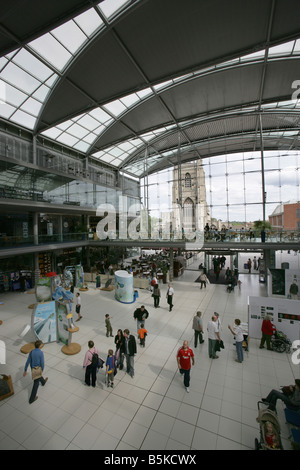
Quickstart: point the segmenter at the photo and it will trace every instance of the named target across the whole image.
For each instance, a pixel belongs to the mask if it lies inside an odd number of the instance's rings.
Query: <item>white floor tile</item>
[[[236,353],[227,325],[237,317],[246,322],[248,315],[247,295],[265,295],[265,286],[259,284],[257,275],[242,275],[242,290],[228,295],[223,286],[210,285],[202,292],[194,281],[199,275],[198,271],[186,270],[183,276],[174,282],[176,301],[173,311],[169,313],[165,299],[166,285],[161,284],[162,298],[160,309],[154,310],[150,292],[141,290],[136,305],[119,304],[110,292],[95,291],[93,286],[82,297],[84,315],[75,338],[83,348],[77,356],[67,357],[61,351],[61,345],[56,343],[46,344],[43,349],[46,363],[45,374],[49,379],[46,386],[38,388],[39,399],[30,406],[28,402],[32,384],[29,374],[23,379],[22,373],[26,358],[19,350],[22,343],[18,334],[30,320],[31,311],[27,308],[32,301],[28,296],[11,293],[5,294],[5,304],[1,312],[3,323],[1,330],[7,345],[7,362],[3,373],[10,373],[14,379],[15,394],[10,398],[0,402],[0,449],[58,449],[133,450],[141,449],[162,450],[254,449],[254,439],[259,435],[257,402],[272,389],[291,382],[299,375],[299,366],[292,365],[287,354],[279,354],[259,349],[259,340],[250,340],[248,352],[244,354],[244,364],[235,363]],[[115,379],[114,389],[108,389],[104,383],[105,375],[103,370],[99,370],[96,389],[84,386],[83,358],[90,338],[94,341],[102,356],[106,357],[108,349],[114,348],[114,339],[105,337],[104,310],[111,314],[114,330],[128,328],[136,335],[136,325],[133,319],[133,309],[144,303],[150,314],[147,320],[148,335],[145,348],[139,348],[135,360],[135,376],[133,380],[123,371],[119,371]],[[218,361],[209,359],[206,327],[203,345],[194,348],[192,324],[193,314],[198,310],[202,310],[204,327],[215,310],[220,313],[225,349],[220,352]],[[195,353],[195,365],[192,369],[190,390],[187,394],[177,367],[176,353],[186,338]],[[289,430],[284,422],[283,407],[279,407],[278,416],[281,421],[285,445],[290,447],[288,439]]]

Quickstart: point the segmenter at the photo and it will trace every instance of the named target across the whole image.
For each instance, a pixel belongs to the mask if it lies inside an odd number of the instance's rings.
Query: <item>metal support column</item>
[[[266,206],[265,208],[266,202],[265,182],[264,173],[264,152],[263,145],[262,126],[261,113],[259,114],[260,132],[260,137],[261,157],[261,168],[262,188],[262,193],[263,213],[263,223],[265,223],[266,219]]]
[[[173,248],[170,248],[169,253],[170,254],[169,257],[170,264],[169,277],[169,281],[172,282],[173,280],[174,275],[173,260]]]

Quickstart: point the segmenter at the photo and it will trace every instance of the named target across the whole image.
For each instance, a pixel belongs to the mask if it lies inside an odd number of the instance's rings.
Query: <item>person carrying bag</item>
[[[39,339],[35,343],[35,349],[31,351],[26,362],[23,375],[25,377],[27,373],[28,366],[30,365],[31,369],[31,373],[33,382],[33,386],[29,401],[30,404],[37,400],[38,398],[36,395],[40,382],[43,387],[46,383],[49,378],[43,379],[44,361],[44,355],[42,351],[41,352],[42,343]]]

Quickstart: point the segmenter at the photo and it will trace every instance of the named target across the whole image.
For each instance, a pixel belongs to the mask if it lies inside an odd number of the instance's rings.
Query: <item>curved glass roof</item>
[[[78,114],[74,113],[64,120],[41,131],[38,135],[67,146],[92,158],[136,176],[141,176],[145,170],[142,153],[147,151],[147,171],[156,166],[158,161],[170,159],[176,152],[176,148],[160,149],[155,145],[155,151],[148,153],[148,149],[171,131],[183,131],[199,119],[198,115],[186,115],[179,118],[164,101],[164,96],[170,95],[173,100],[182,100],[180,93],[186,84],[200,83],[201,78],[220,77],[222,72],[228,71],[229,82],[234,73],[239,85],[239,75],[245,67],[255,65],[260,72],[257,76],[260,82],[268,65],[281,66],[290,64],[295,65],[300,56],[300,37],[246,54],[237,55],[229,60],[220,60],[192,71],[187,69],[168,81],[152,82],[149,78],[144,81],[149,84],[123,96],[100,103],[86,92],[90,107]],[[119,38],[115,24],[119,24],[124,14],[130,15],[132,7],[139,5],[150,7],[151,2],[115,0],[104,0],[58,26],[0,58],[0,117],[36,133],[44,109],[57,86],[64,81],[78,89],[78,85],[72,82],[68,74],[79,57],[84,57],[87,50],[96,39],[105,38],[105,34],[113,30],[115,39],[138,69],[133,53],[130,49],[129,40],[127,44]],[[271,98],[277,94],[270,85],[270,99],[262,100],[262,90],[257,90],[258,101],[254,103],[248,102],[240,103],[238,109],[251,113],[255,109],[263,112],[272,110],[281,111],[299,109],[300,103],[297,94],[295,99],[291,99],[293,91],[291,82],[290,87],[290,96],[283,94],[278,101]],[[149,111],[150,119],[142,125],[139,112],[145,115]],[[193,149],[193,139],[189,139],[183,146],[187,149]],[[229,110],[219,101],[219,112],[225,113]],[[163,110],[158,120],[158,104]],[[268,129],[268,133],[275,135],[275,129]],[[244,90],[235,90],[242,95]],[[279,129],[279,134],[287,131]],[[96,68],[94,73],[98,73],[100,69]],[[293,125],[297,127],[298,123],[294,121]],[[84,95],[86,90],[79,90]],[[209,111],[206,117],[211,118]],[[146,74],[142,68],[141,73]]]
[[[30,42],[25,46],[6,55],[0,59],[0,84],[1,96],[0,117],[7,119],[30,130],[34,130],[41,109],[46,100],[49,93],[61,76],[63,71],[72,61],[98,30],[105,30],[114,19],[116,14],[120,14],[131,3],[127,0],[104,0],[94,7],[84,12],[60,26]],[[57,140],[73,148],[75,141],[69,135],[64,139]],[[59,136],[58,132],[50,132],[51,138],[55,140]],[[77,149],[85,151],[84,145]],[[66,124],[62,123],[62,128],[66,129]]]

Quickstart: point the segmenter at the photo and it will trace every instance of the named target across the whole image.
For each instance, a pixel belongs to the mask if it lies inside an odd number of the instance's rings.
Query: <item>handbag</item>
[[[9,397],[14,394],[14,391],[11,377],[10,375],[8,376],[4,374],[0,374],[0,401],[4,399]],[[2,375],[2,379],[1,377]]]
[[[31,370],[32,380],[36,380],[42,377],[42,368],[39,366],[35,367],[34,366]]]

